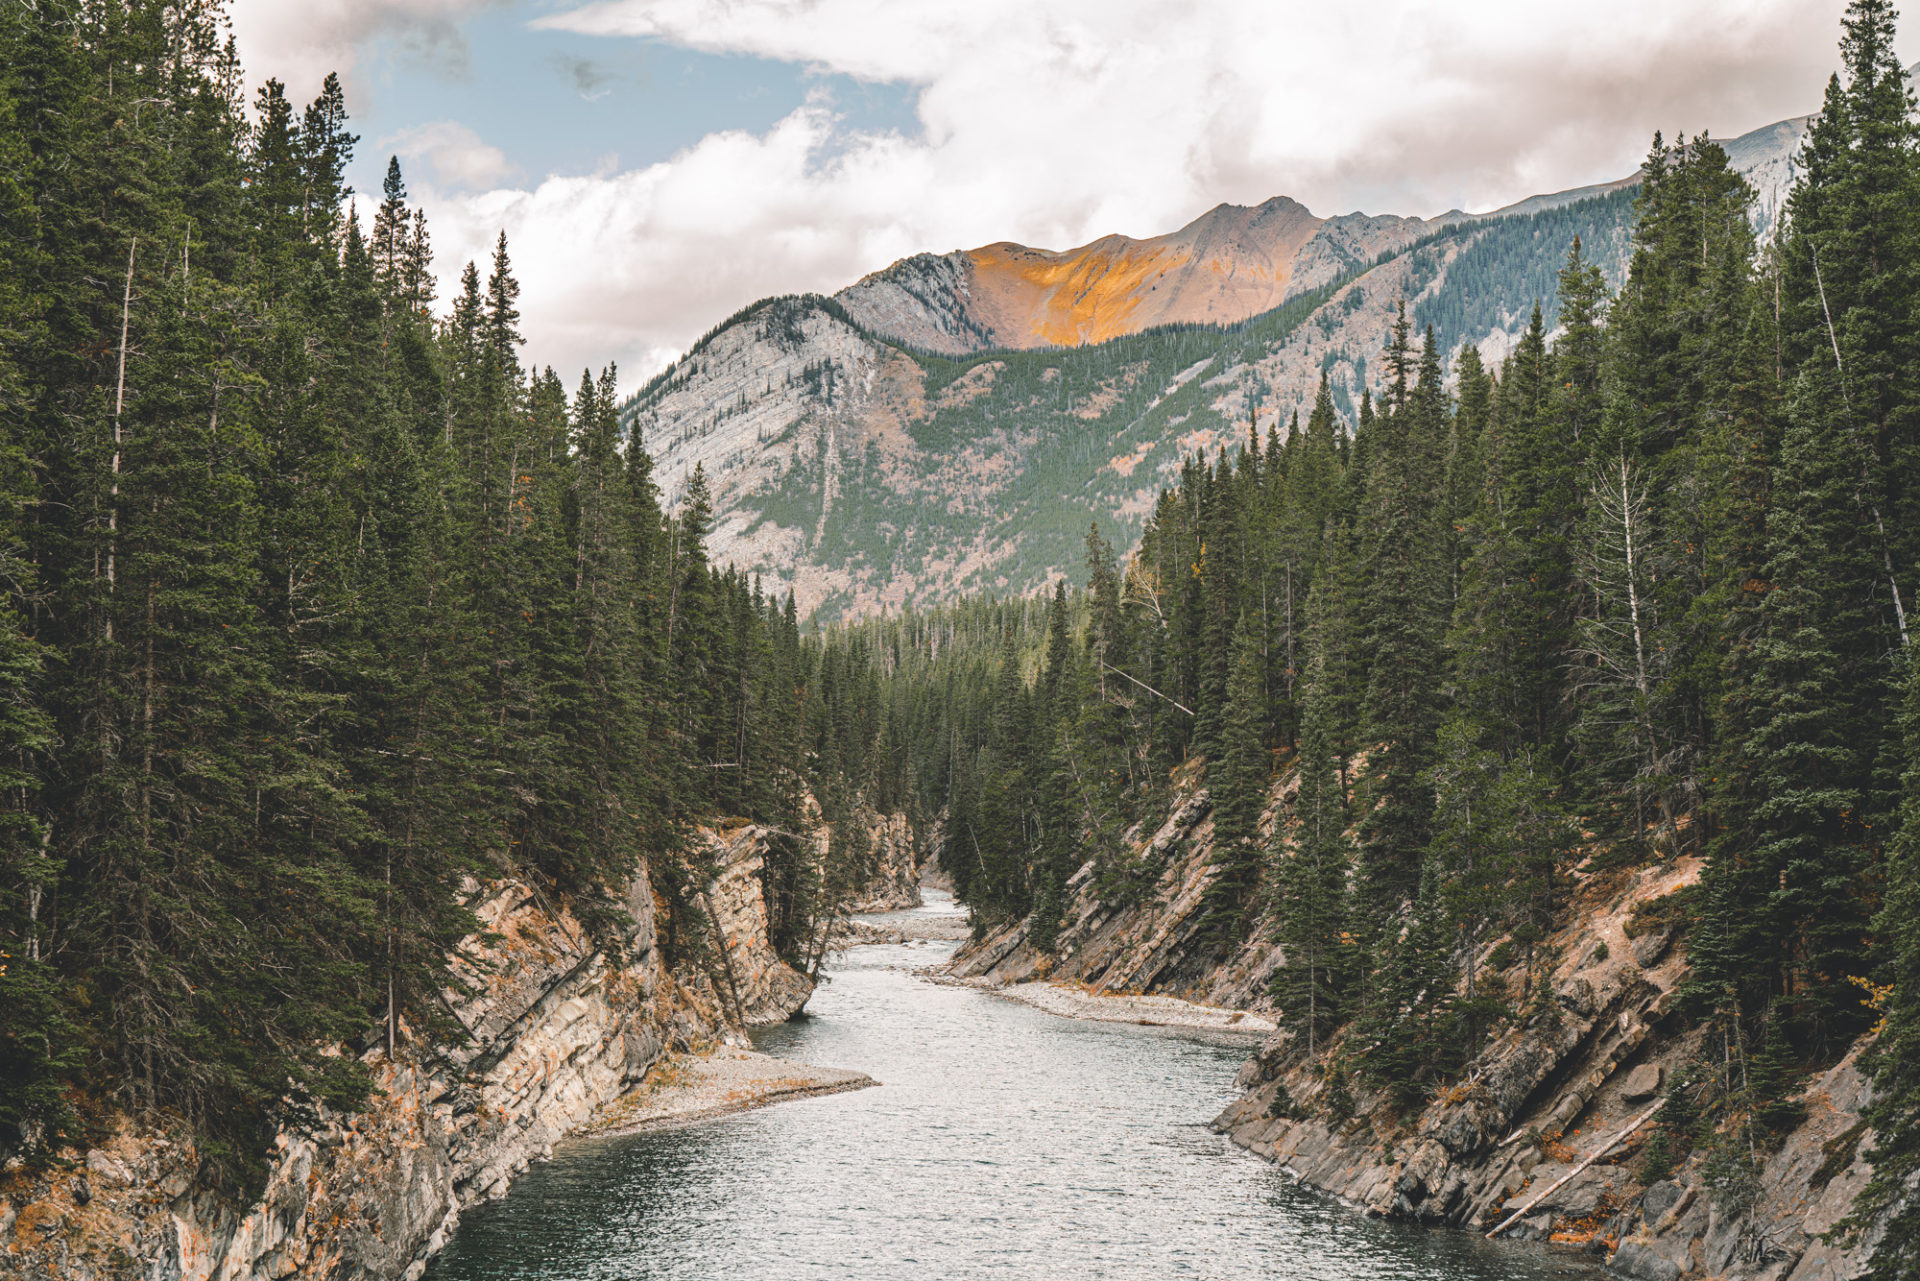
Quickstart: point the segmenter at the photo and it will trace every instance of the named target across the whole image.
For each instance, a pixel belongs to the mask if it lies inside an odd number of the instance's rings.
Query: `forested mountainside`
[[[1399,300],[1418,329],[1431,323],[1447,360],[1466,343],[1496,361],[1513,349],[1538,302],[1550,331],[1558,324],[1557,271],[1576,236],[1612,289],[1623,282],[1635,205],[1630,183],[1524,202],[1511,213],[1433,220],[1349,217],[1320,220],[1285,199],[1247,210],[1224,206],[1160,241],[1105,240],[1061,256],[1004,244],[969,253],[909,258],[834,296],[765,299],[723,323],[622,407],[622,419],[658,459],[661,486],[671,498],[701,469],[715,502],[712,555],[797,593],[802,611],[855,617],[887,606],[940,604],[970,591],[1031,592],[1075,567],[1084,526],[1097,519],[1122,548],[1137,539],[1160,488],[1176,480],[1182,458],[1252,434],[1262,439],[1310,413],[1323,374],[1336,409],[1351,423]],[[1770,228],[1804,123],[1790,120],[1729,144],[1764,195],[1749,214]],[[1073,346],[1050,346],[1007,315],[1032,305],[1040,329]]]
[[[1210,854],[1187,925],[1126,945],[1161,949],[1134,971],[1190,986],[1256,942],[1275,963],[1265,988],[1285,1031],[1256,1078],[1273,1112],[1341,1129],[1364,1094],[1389,1151],[1414,1139],[1422,1113],[1493,1089],[1495,1053],[1550,1045],[1562,1018],[1595,1016],[1553,976],[1606,958],[1559,956],[1555,944],[1585,914],[1631,913],[1623,935],[1679,936],[1685,962],[1658,1014],[1692,1037],[1638,1176],[1651,1183],[1688,1159],[1727,1223],[1750,1207],[1763,1170],[1827,1071],[1860,1047],[1874,1083],[1861,1224],[1902,1204],[1920,1152],[1920,697],[1908,617],[1920,579],[1920,365],[1913,301],[1920,282],[1920,149],[1887,3],[1859,0],[1847,11],[1845,64],[1808,136],[1781,235],[1762,249],[1747,215],[1754,194],[1714,142],[1654,145],[1638,193],[1625,282],[1616,291],[1576,244],[1564,251],[1557,339],[1537,310],[1512,353],[1489,368],[1465,345],[1448,388],[1438,331],[1399,311],[1350,431],[1324,385],[1302,432],[1256,447],[1191,456],[1149,514],[1138,552],[1120,559],[1099,529],[1084,538],[1085,591],[864,623],[856,631],[892,665],[890,700],[908,719],[907,789],[923,812],[945,814],[943,860],[983,935],[1016,923],[1028,973],[1079,966],[1074,948],[1109,946],[1133,909],[1170,912],[1168,880],[1205,817]],[[1876,1276],[1909,1277],[1920,1264],[1920,1211],[1908,1200],[1879,1246]],[[1622,907],[1601,888],[1667,885]]]
[[[393,163],[371,228],[347,212],[342,175],[355,142],[337,79],[302,109],[272,80],[248,96],[214,3],[46,2],[0,23],[0,785],[0,1192],[125,1114],[190,1130],[214,1185],[250,1186],[278,1127],[363,1103],[397,1060],[467,1043],[473,974],[457,945],[475,946],[489,884],[514,881],[588,958],[664,974],[708,956],[715,849],[694,825],[724,814],[764,828],[766,934],[779,954],[816,965],[822,924],[864,888],[859,824],[838,822],[822,852],[819,822],[876,804],[871,765],[890,752],[866,658],[801,635],[794,603],[709,560],[707,500],[698,485],[664,512],[645,451],[621,441],[614,371],[583,375],[571,395],[555,371],[522,368],[515,279],[503,236],[485,273],[470,264],[444,316],[435,318],[428,229]]]

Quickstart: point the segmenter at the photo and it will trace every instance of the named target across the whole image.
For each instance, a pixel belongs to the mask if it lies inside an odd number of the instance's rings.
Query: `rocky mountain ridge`
[[[1129,544],[1184,458],[1277,430],[1308,410],[1322,374],[1350,422],[1398,300],[1452,352],[1468,341],[1495,363],[1515,344],[1538,300],[1554,318],[1557,273],[1575,236],[1616,288],[1624,278],[1632,219],[1632,179],[1531,199],[1492,214],[1417,219],[1350,215],[1321,219],[1285,197],[1251,208],[1220,206],[1174,234],[1142,241],[1114,235],[1062,253],[1008,244],[904,259],[834,295],[764,299],[723,323],[623,407],[625,425],[652,455],[667,502],[677,503],[697,466],[711,485],[716,520],[710,554],[796,594],[802,611],[848,616],[951,600],[971,592],[1028,593],[1077,566],[1087,526],[1097,521],[1114,543]],[[1725,145],[1760,193],[1755,217],[1772,220],[1805,122],[1785,120]]]
[[[1269,311],[1419,237],[1442,220],[1352,214],[1323,219],[1283,195],[1251,207],[1221,204],[1174,232],[1146,239],[1110,234],[1073,249],[1053,251],[1004,242],[938,256],[917,254],[833,295],[864,330],[942,355],[966,355],[997,348],[1075,347],[1171,324],[1229,325]]]

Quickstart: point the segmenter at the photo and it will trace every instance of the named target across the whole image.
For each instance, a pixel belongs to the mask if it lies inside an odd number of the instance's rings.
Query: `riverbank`
[[[912,919],[911,914],[905,912],[883,916],[872,916],[847,922],[836,930],[831,950],[837,951],[860,946],[938,942],[958,943],[968,938],[968,930],[963,918],[957,923],[939,917]]]
[[[675,1054],[655,1065],[639,1083],[578,1132],[582,1136],[622,1135],[715,1118],[798,1098],[862,1089],[879,1084],[865,1073],[817,1067],[735,1047],[722,1046],[708,1052]]]
[[[1041,981],[1002,985],[978,978],[953,978],[944,981],[976,988],[1061,1017],[1100,1022],[1110,1022],[1185,1030],[1240,1034],[1258,1040],[1273,1034],[1277,1026],[1267,1017],[1249,1012],[1209,1006],[1162,995],[1107,993],[1065,982]]]
[[[470,1214],[426,1281],[555,1281],[559,1278],[642,1276],[659,1281],[781,1277],[793,1281],[936,1276],[944,1281],[1161,1281],[1165,1278],[1378,1281],[1599,1281],[1592,1264],[1533,1243],[1486,1242],[1466,1233],[1416,1234],[1353,1213],[1223,1144],[1204,1121],[1229,1099],[1247,1048],[1239,1038],[1064,1019],[975,987],[926,982],[915,963],[940,945],[852,947],[833,955],[806,1017],[755,1032],[756,1048],[777,1058],[861,1069],[885,1085],[742,1114],[708,1124],[661,1126],[623,1139],[562,1144],[508,1198]]]

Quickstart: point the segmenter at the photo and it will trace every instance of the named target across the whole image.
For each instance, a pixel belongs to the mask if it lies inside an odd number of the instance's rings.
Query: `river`
[[[1524,1281],[1597,1276],[1597,1268],[1539,1246],[1381,1223],[1293,1185],[1286,1175],[1210,1133],[1205,1123],[1234,1096],[1232,1081],[1249,1045],[1150,1028],[1062,1019],[971,988],[934,985],[913,972],[946,956],[952,943],[864,946],[840,955],[805,1017],[755,1035],[757,1048],[789,1059],[868,1072],[879,1087],[793,1102],[712,1122],[622,1137],[573,1141],[525,1175],[505,1199],[470,1212],[426,1281],[681,1279],[688,1281],[926,1281],[1229,1278],[1239,1281]],[[952,913],[942,895],[916,915]]]

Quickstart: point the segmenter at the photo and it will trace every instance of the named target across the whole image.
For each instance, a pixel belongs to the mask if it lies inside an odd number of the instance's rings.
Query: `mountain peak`
[[[914,345],[950,354],[1002,348],[1077,347],[1168,324],[1232,324],[1270,310],[1299,294],[1327,283],[1361,260],[1420,235],[1427,227],[1421,220],[1350,215],[1324,220],[1290,197],[1276,196],[1253,206],[1220,202],[1176,231],[1142,240],[1116,232],[1063,251],[1003,241],[944,256],[915,255],[863,279],[837,296],[862,325]]]

